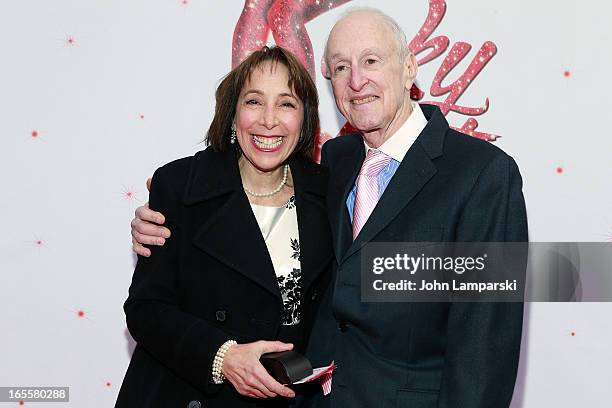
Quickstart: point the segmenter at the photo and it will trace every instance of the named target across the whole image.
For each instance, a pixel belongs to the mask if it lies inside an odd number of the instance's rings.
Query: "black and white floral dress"
[[[301,282],[300,247],[295,199],[293,195],[284,206],[278,207],[273,207],[250,204],[253,210],[269,252],[276,274],[284,306],[282,321],[283,325],[296,325],[300,323],[301,317],[300,309]]]

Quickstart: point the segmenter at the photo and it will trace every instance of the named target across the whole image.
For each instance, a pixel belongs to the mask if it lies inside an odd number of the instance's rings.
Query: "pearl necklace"
[[[243,187],[244,191],[251,195],[255,197],[267,197],[272,196],[276,194],[281,191],[281,190],[285,185],[287,181],[288,175],[289,166],[287,163],[284,167],[283,173],[283,177],[281,183],[273,190],[269,192],[263,193],[257,193],[253,192],[243,185]]]

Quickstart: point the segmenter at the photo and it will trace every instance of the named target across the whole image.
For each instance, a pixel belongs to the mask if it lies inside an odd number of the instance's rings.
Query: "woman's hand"
[[[223,360],[222,373],[241,395],[256,398],[263,398],[274,397],[278,395],[289,398],[294,398],[295,394],[293,390],[277,382],[266,370],[259,361],[262,354],[272,352],[290,351],[294,345],[287,343],[283,343],[279,341],[258,341],[251,343],[234,345],[228,349]]]

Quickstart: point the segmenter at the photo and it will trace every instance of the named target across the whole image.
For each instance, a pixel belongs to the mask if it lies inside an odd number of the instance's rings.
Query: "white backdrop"
[[[231,68],[232,38],[244,1],[164,0],[0,0],[0,132],[4,145],[0,152],[0,301],[0,386],[70,386],[71,402],[53,406],[80,407],[112,407],[133,349],[122,310],[133,267],[129,230],[133,210],[147,200],[145,181],[159,165],[204,148],[200,143],[212,117],[215,83]],[[489,111],[478,117],[479,131],[503,136],[494,142],[516,159],[524,177],[531,241],[612,241],[611,147],[607,122],[611,87],[606,75],[612,62],[610,47],[612,32],[608,21],[612,6],[602,0],[588,2],[447,0],[447,10],[432,36],[447,36],[451,44],[439,57],[423,65],[417,78],[426,100],[442,101],[448,96],[431,97],[431,83],[454,43],[471,43],[472,49],[443,82],[445,86],[460,77],[485,41],[493,42],[498,50],[456,104],[478,108],[489,97]],[[550,304],[527,304],[519,378],[513,407],[610,407],[612,356],[611,304]],[[312,42],[321,100],[322,130],[335,135],[344,123],[335,110],[329,86],[318,70],[323,42],[337,16],[352,5],[376,6],[397,19],[411,40],[426,19],[429,1],[354,1],[325,12],[305,25]],[[450,112],[448,118],[453,126],[462,127],[468,116]]]

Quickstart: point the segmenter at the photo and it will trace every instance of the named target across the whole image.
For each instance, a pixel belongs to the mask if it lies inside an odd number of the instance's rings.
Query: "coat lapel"
[[[187,190],[183,200],[186,206],[194,207],[192,214],[202,214],[193,219],[196,225],[193,243],[198,248],[257,283],[282,301],[273,265],[266,245],[246,195],[243,190],[235,152],[217,153],[210,148],[198,153],[190,174]],[[328,175],[323,169],[302,159],[296,158],[290,164],[295,191],[300,247],[300,259],[302,274],[302,293],[306,294],[310,286],[327,266],[332,255],[332,242],[325,204]],[[234,235],[235,239],[219,239]]]
[[[298,159],[291,162],[291,169],[294,185],[299,234],[300,250],[300,258],[302,277],[302,297],[306,294],[312,284],[328,265],[333,255],[331,233],[325,205],[325,200],[328,177],[327,173],[319,166],[308,163],[304,160]]]
[[[343,256],[343,260],[349,257],[370,241],[394,219],[410,202],[437,172],[433,159],[442,155],[444,138],[448,129],[448,123],[438,108],[426,105],[420,105],[429,122],[406,154],[397,170],[368,220],[355,240]],[[354,184],[353,180],[350,187]]]
[[[194,207],[190,213],[194,214],[193,220],[195,224],[193,243],[198,248],[255,282],[281,300],[281,296],[273,266],[264,240],[247,198],[242,188],[235,152],[218,153],[209,148],[199,153],[191,172],[189,183],[184,199],[185,205]]]
[[[334,247],[337,261],[340,262],[351,245],[353,241],[352,236],[352,225],[346,204],[346,200],[350,192],[353,187],[365,156],[365,148],[363,142],[362,136],[357,133],[341,136],[346,139],[347,146],[343,150],[343,154],[333,158],[334,162],[333,167],[333,174],[330,179],[330,184],[328,198],[329,215],[334,241]]]

